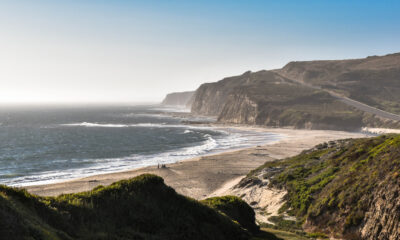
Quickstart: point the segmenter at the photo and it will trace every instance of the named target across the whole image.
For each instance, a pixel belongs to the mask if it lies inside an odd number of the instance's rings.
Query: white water
[[[101,174],[130,170],[153,165],[174,163],[185,159],[236,149],[276,142],[283,137],[273,134],[247,131],[232,129],[215,129],[213,130],[227,133],[226,137],[219,139],[215,139],[210,135],[206,134],[207,140],[200,145],[180,149],[176,151],[170,151],[157,154],[147,155],[133,155],[117,158],[112,158],[75,160],[81,162],[87,161],[95,164],[89,167],[76,169],[65,169],[61,171],[52,171],[42,172],[40,175],[19,177],[14,180],[15,183],[9,185],[20,186],[25,186],[45,184],[61,182],[69,179],[85,177]],[[77,126],[94,127],[108,127],[111,125],[118,128],[120,124],[98,124],[83,123]],[[185,126],[179,127],[189,127],[193,129],[200,128],[213,129],[210,127]],[[185,129],[183,134],[191,133],[193,130]],[[146,127],[150,124],[138,124],[142,126]],[[69,125],[73,127],[78,125]]]

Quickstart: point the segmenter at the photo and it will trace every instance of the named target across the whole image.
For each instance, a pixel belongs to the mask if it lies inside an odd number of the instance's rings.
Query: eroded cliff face
[[[229,95],[219,115],[218,121],[222,122],[226,122],[238,124],[257,124],[256,120],[258,115],[258,104],[252,100],[250,98],[246,93],[233,93]]]
[[[214,116],[218,116],[220,113],[225,103],[225,101],[229,94],[223,90],[216,87],[212,84],[203,84],[197,89],[194,100],[191,107],[191,112],[197,114],[201,115]]]
[[[378,189],[372,194],[373,198],[363,220],[364,223],[361,229],[361,238],[369,240],[381,239],[396,240],[400,239],[400,187],[398,183],[394,182],[395,183],[388,184],[382,183],[379,189]]]
[[[340,102],[330,99],[323,107],[319,106],[318,102],[323,101],[323,93],[318,93],[310,95],[310,99],[314,99],[315,103],[301,103],[300,99],[294,97],[293,101],[299,101],[293,104],[285,102],[277,102],[259,101],[251,94],[243,93],[241,94],[233,94],[229,96],[218,118],[218,122],[228,123],[262,125],[272,127],[289,127],[297,129],[317,129],[340,130],[357,130],[362,127],[363,121],[361,113],[350,109]],[[344,116],[343,112],[349,113],[348,116]],[[272,93],[270,96],[274,96]]]
[[[247,72],[242,75],[226,78],[220,81],[213,83],[207,83],[203,84],[197,89],[191,109],[192,113],[203,115],[215,116],[219,116],[226,103],[226,99],[227,100],[231,93],[235,92],[236,88],[241,85],[248,79],[252,72]]]
[[[185,92],[177,92],[168,94],[162,102],[161,104],[164,105],[177,106],[181,106],[190,107],[191,104],[193,100],[192,100],[195,93],[194,91],[189,91]]]
[[[400,54],[393,54],[381,57],[371,57],[364,59],[328,61],[293,62],[288,64],[282,69],[270,71],[248,72],[238,76],[230,77],[214,83],[207,83],[202,85],[197,89],[191,109],[194,114],[217,116],[219,121],[224,123],[247,124],[253,124],[274,127],[287,127],[313,129],[346,130],[356,131],[365,126],[372,127],[389,127],[396,128],[400,127],[400,121],[384,119],[373,114],[369,114],[343,102],[340,98],[333,96],[332,92],[353,98],[359,101],[378,108],[396,113],[396,109],[400,110]],[[383,83],[377,87],[377,82]]]
[[[377,183],[372,192],[360,197],[357,204],[365,204],[365,207],[353,212],[357,205],[351,206],[346,206],[346,210],[341,213],[336,212],[332,210],[321,213],[319,217],[307,219],[303,226],[306,231],[311,232],[325,232],[335,238],[342,239],[382,240],[400,240],[400,187],[398,179],[390,179],[391,183],[384,181]],[[348,227],[349,224],[353,224],[355,226]]]
[[[274,72],[268,71],[261,71],[253,73],[247,72],[242,75],[225,79],[219,82],[203,84],[196,92],[195,100],[192,106],[192,112],[197,114],[218,116],[218,121],[225,123],[263,125],[273,127],[286,127],[316,129],[326,129],[357,130],[362,127],[362,118],[361,113],[338,101],[327,93],[307,87],[283,77]]]

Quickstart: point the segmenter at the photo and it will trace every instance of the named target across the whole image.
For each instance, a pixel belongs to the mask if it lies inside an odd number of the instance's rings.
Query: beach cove
[[[174,188],[179,193],[197,199],[201,199],[211,196],[218,195],[236,184],[250,171],[261,165],[265,162],[288,157],[293,156],[320,143],[339,139],[367,137],[364,133],[322,130],[302,130],[270,128],[226,125],[218,125],[218,127],[231,128],[235,127],[241,130],[252,131],[262,131],[286,136],[278,141],[269,144],[236,150],[232,150],[215,154],[186,159],[172,164],[167,164],[165,168],[158,168],[158,166],[150,166],[138,169],[111,173],[70,180],[58,183],[30,186],[24,187],[31,193],[43,196],[55,196],[61,194],[88,191],[100,185],[108,185],[112,183],[124,179],[128,179],[146,173],[154,174],[163,177],[166,184]]]

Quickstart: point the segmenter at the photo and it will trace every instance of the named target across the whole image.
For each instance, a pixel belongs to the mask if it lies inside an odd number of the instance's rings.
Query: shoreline
[[[228,186],[231,187],[250,171],[261,165],[265,162],[292,156],[323,142],[346,138],[352,138],[369,137],[364,133],[356,133],[340,131],[322,130],[302,130],[275,128],[268,128],[252,126],[234,125],[212,125],[218,128],[231,128],[239,130],[254,131],[259,131],[282,135],[284,136],[282,139],[261,145],[239,149],[228,149],[227,151],[185,159],[172,164],[166,164],[166,168],[157,168],[157,166],[151,166],[117,172],[101,174],[92,176],[68,180],[62,182],[49,184],[25,186],[20,188],[25,188],[28,192],[42,196],[54,196],[66,193],[72,193],[88,191],[100,185],[108,185],[117,181],[134,177],[146,173],[154,174],[164,178],[165,183],[173,188],[179,193],[196,199],[200,199],[216,195],[223,192]]]
[[[136,170],[148,167],[153,167],[171,164],[189,160],[193,158],[201,157],[216,154],[244,149],[261,145],[270,144],[278,141],[283,138],[282,134],[271,134],[267,131],[255,131],[254,129],[246,128],[229,127],[219,126],[215,124],[200,124],[198,125],[183,125],[179,128],[185,128],[190,132],[200,130],[208,130],[214,132],[219,132],[225,135],[224,137],[218,137],[207,136],[207,140],[195,145],[175,149],[147,155],[141,155],[142,158],[137,161],[134,165],[126,165],[122,168],[107,168],[103,166],[101,170],[84,174],[71,174],[66,177],[57,177],[53,179],[47,179],[43,180],[39,178],[35,181],[29,182],[23,182],[19,184],[11,184],[8,186],[23,188],[33,186],[55,184],[86,178],[99,175],[110,174],[129,171]],[[58,171],[61,175],[65,172],[62,171]],[[72,169],[64,169],[67,172]],[[118,156],[116,160],[120,159]]]

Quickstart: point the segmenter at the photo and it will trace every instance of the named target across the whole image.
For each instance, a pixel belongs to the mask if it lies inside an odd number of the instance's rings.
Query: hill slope
[[[162,178],[152,175],[142,175],[135,178],[118,182],[106,187],[100,186],[89,192],[74,194],[61,195],[57,197],[40,197],[32,195],[23,190],[19,190],[4,186],[0,186],[0,236],[5,239],[250,239],[250,234],[225,215],[196,201],[177,194],[173,189],[165,185]],[[251,214],[241,207],[238,211],[245,215]]]
[[[277,73],[291,79],[338,93],[350,98],[380,109],[395,113],[400,113],[400,53],[397,53],[379,57],[375,56],[362,59],[325,61],[316,61],[294,62],[289,63],[281,69],[276,70]]]
[[[400,239],[400,135],[388,135],[372,138],[343,140],[321,144],[297,156],[279,161],[268,162],[252,172],[242,181],[264,182],[263,186],[254,183],[254,187],[264,187],[266,180],[269,188],[286,189],[285,203],[280,210],[282,214],[281,219],[274,217],[271,221],[275,220],[286,222],[284,212],[297,218],[299,224],[308,232],[322,232],[333,237],[349,239]]]
[[[214,83],[207,83],[200,86],[196,91],[191,110],[196,114],[218,116],[219,122],[263,125],[277,127],[288,127],[318,129],[358,130],[363,126],[399,128],[400,122],[397,118],[387,118],[387,114],[381,114],[373,109],[369,111],[365,111],[365,106],[357,108],[357,102],[352,102],[347,97],[353,98],[358,101],[389,111],[396,112],[398,106],[400,112],[400,53],[387,56],[353,60],[333,61],[294,62],[286,65],[283,69],[271,71],[247,72],[239,76],[230,77]]]

